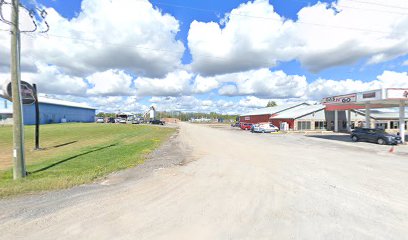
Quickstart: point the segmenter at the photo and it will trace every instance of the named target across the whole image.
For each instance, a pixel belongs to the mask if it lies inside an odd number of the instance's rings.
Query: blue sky
[[[42,36],[23,37],[23,69],[27,69],[22,78],[38,84],[42,93],[48,96],[89,103],[104,111],[113,111],[120,108],[130,111],[141,111],[152,104],[167,109],[194,111],[242,112],[254,107],[260,107],[270,99],[283,103],[295,101],[317,101],[323,96],[380,87],[404,87],[408,80],[407,48],[402,44],[408,37],[404,34],[408,19],[407,2],[402,0],[330,1],[282,0],[225,1],[213,0],[204,1],[198,0],[185,1],[179,0],[150,1],[144,0],[122,1],[90,0],[36,0],[37,5],[48,8],[51,29],[46,38]],[[4,64],[1,74],[7,75],[7,69]],[[53,78],[53,84],[40,84],[47,83]],[[32,6],[25,0],[25,4]]]
[[[192,21],[196,20],[205,22],[209,22],[213,21],[217,22],[227,13],[241,4],[249,1],[229,0],[230,1],[209,0],[203,1],[201,0],[169,0],[165,1],[149,1],[156,7],[165,13],[169,13],[180,21],[180,31],[177,35],[177,39],[182,40],[186,45],[189,28]],[[351,66],[343,66],[331,68],[317,73],[312,73],[304,69],[297,61],[285,62],[280,63],[275,69],[281,69],[290,74],[298,74],[305,75],[312,80],[320,77],[340,80],[349,78],[354,79],[359,79],[365,81],[370,81],[374,79],[385,70],[389,70],[402,71],[407,69],[401,63],[405,58],[398,59],[378,65],[366,66],[362,60]],[[304,7],[316,4],[318,2],[324,2],[331,3],[336,1],[325,0],[319,1],[297,0],[270,0],[269,2],[274,6],[275,11],[286,18],[296,20],[298,11]],[[55,8],[60,14],[69,19],[76,17],[81,10],[81,0],[70,0],[68,5],[66,1],[50,0],[38,1],[46,6]],[[191,57],[188,48],[183,57],[183,63],[187,64],[191,62]]]
[[[176,38],[182,40],[186,45],[187,41],[187,35],[191,22],[195,20],[207,22],[213,21],[217,22],[227,13],[242,3],[246,3],[248,1],[224,1],[212,0],[204,1],[196,0],[190,1],[171,0],[167,1],[149,1],[156,7],[162,11],[176,17],[180,22],[181,29]],[[316,74],[304,70],[298,62],[294,61],[280,63],[276,69],[282,69],[291,74],[304,74],[312,79],[321,77],[341,80],[347,78],[362,79],[360,80],[370,81],[387,69],[392,69],[397,71],[405,69],[400,63],[404,59],[395,59],[397,60],[374,66],[366,66],[361,62],[351,66],[341,66],[322,71]],[[277,13],[286,18],[296,20],[298,11],[304,7],[316,4],[318,1],[311,1],[291,0],[287,1],[279,0],[274,1],[269,1],[274,7]],[[48,1],[38,1],[46,6],[55,8],[61,15],[69,19],[76,17],[81,10],[81,0],[73,0],[68,3],[64,1],[46,0]],[[183,63],[187,64],[191,62],[191,56],[187,50],[183,57]],[[320,1],[330,3],[335,1]]]

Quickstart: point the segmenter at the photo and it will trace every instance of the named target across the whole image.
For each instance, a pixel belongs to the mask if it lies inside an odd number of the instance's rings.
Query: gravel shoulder
[[[180,123],[180,134],[155,153],[147,165],[115,174],[100,182],[67,190],[5,201],[0,201],[0,238],[12,240],[16,236],[32,239],[360,239],[405,239],[408,234],[408,160],[406,156],[393,154],[381,151],[362,150],[332,141],[302,136],[262,134],[256,135],[241,131],[234,131],[184,123]]]

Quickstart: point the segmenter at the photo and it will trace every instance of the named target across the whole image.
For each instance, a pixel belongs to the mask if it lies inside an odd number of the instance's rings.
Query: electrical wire
[[[184,5],[173,4],[160,1],[150,1],[149,3],[156,5],[169,6],[169,7],[182,8],[190,10],[206,12],[213,13],[216,15],[219,15],[219,12],[215,10],[209,9],[199,8],[186,6]],[[335,6],[346,8],[361,10],[368,11],[380,12],[392,14],[403,15],[408,15],[408,12],[405,13],[401,12],[390,11],[386,11],[375,9],[371,9],[361,8],[343,5],[337,5]],[[264,18],[266,17],[253,16],[249,15],[245,15],[234,13],[229,13],[230,16],[239,16],[255,18]],[[134,0],[143,3],[147,3],[146,1],[142,0]],[[301,2],[310,3],[310,2],[302,0],[298,0]],[[270,18],[265,18],[268,19]]]
[[[296,23],[316,26],[321,27],[334,28],[338,28],[356,31],[369,32],[374,33],[389,34],[396,32],[389,32],[376,30],[359,28],[343,26],[330,25],[326,24],[297,21]],[[108,45],[122,46],[124,47],[135,48],[143,50],[153,51],[160,52],[164,52],[168,54],[177,54],[177,56],[186,52],[184,51],[176,51],[167,49],[163,49],[153,48],[136,45],[126,45],[104,41],[99,41],[100,43]],[[39,36],[46,37],[52,37],[72,40],[79,41],[94,43],[98,41],[98,40],[66,36],[61,35],[49,34]],[[282,19],[271,18],[258,16],[254,16],[238,14],[233,14],[245,17],[252,17],[277,21],[282,22]],[[230,59],[226,58],[209,55],[201,54],[194,54],[194,56],[200,56],[206,58],[212,58],[229,61]],[[258,64],[262,64],[270,66],[276,64],[275,60],[272,62],[256,61],[251,60]],[[202,11],[202,10],[208,12],[214,12],[211,10],[207,10],[196,8],[192,8],[184,6],[170,4],[173,6],[181,7],[191,9]],[[143,2],[140,0],[134,0],[136,1]],[[81,32],[80,30],[75,32]],[[2,31],[7,31],[6,29]]]
[[[352,9],[359,10],[367,11],[384,13],[388,14],[403,15],[408,15],[408,12],[398,12],[385,10],[375,9],[369,9],[360,7],[350,6],[345,5],[336,3],[335,5],[336,7]],[[303,2],[309,4],[310,4],[310,1],[302,0],[294,0],[292,1]],[[354,3],[362,3],[359,1],[349,0]],[[398,7],[398,10],[401,10],[401,8],[406,9],[403,7]],[[365,1],[364,3],[366,3]]]
[[[185,53],[184,49],[183,51],[176,51],[167,49],[163,49],[153,48],[136,45],[127,45],[114,43],[105,41],[100,41],[100,39],[99,43],[107,45],[117,46],[130,48],[134,48],[142,50],[160,52],[179,57],[179,56],[184,54]],[[94,44],[99,40],[90,39],[85,39],[81,38],[64,36],[51,34],[38,34],[39,36],[44,38],[51,37],[59,38],[78,41],[86,42]],[[214,59],[225,61],[230,61],[230,59],[228,58],[221,57],[203,54],[194,54],[194,56],[197,56],[209,59],[209,58]],[[261,61],[256,61],[248,58],[247,62],[259,64],[261,64],[265,66],[272,66],[277,65],[275,61],[271,62]]]
[[[36,11],[38,12],[38,16],[42,18],[42,24],[46,26],[45,30],[41,30],[40,33],[44,33],[48,31],[49,30],[49,26],[46,20],[47,12],[43,9],[36,7],[33,9],[27,7],[20,3],[18,7],[15,8],[19,7],[25,10],[28,14],[31,20],[33,25],[33,29],[29,30],[23,30],[19,32],[24,33],[32,33],[37,31],[38,29],[38,25],[36,19],[35,20]],[[4,0],[0,0],[0,21],[9,25],[14,25],[14,23],[5,19],[3,15],[3,5],[12,5],[13,8],[15,6],[14,5]]]
[[[352,9],[357,10],[361,10],[365,11],[376,12],[388,14],[397,15],[407,16],[408,14],[408,12],[405,13],[401,12],[387,11],[376,9],[370,9],[354,7],[350,6],[342,5],[336,5],[337,7],[344,8]]]
[[[404,9],[408,10],[408,7],[399,6],[384,4],[376,2],[371,2],[359,0],[347,0],[347,1],[360,3],[370,5],[375,5],[385,7],[391,8]]]
[[[394,32],[390,32],[372,29],[359,28],[346,26],[332,25],[328,24],[316,23],[300,21],[295,21],[295,23],[307,25],[311,25],[321,27],[332,28],[336,28],[356,31],[369,32],[374,33],[389,34],[396,33]],[[179,8],[183,8],[191,10],[206,12],[215,13],[213,14],[218,15],[218,12],[214,10],[200,8],[190,7],[182,5],[171,4],[159,1],[152,1],[151,4],[155,4],[159,5],[168,6]],[[229,13],[228,16],[236,16],[252,18],[264,20],[269,20],[279,22],[284,22],[284,18],[278,18],[280,19],[275,18],[259,16],[250,15],[234,13]],[[139,0],[133,0],[143,3],[148,3],[147,1]],[[404,15],[408,15],[408,13],[404,13],[404,14],[399,13],[397,14]],[[359,9],[360,8],[348,7],[347,5],[347,8]]]

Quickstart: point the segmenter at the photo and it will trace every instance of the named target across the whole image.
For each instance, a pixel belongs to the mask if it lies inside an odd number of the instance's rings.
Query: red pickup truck
[[[241,123],[240,128],[243,130],[250,130],[252,126],[252,123]]]

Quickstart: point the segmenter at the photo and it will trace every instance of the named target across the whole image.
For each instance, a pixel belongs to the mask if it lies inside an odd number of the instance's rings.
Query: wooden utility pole
[[[22,104],[20,84],[21,80],[20,62],[20,52],[21,48],[20,43],[19,15],[19,7],[20,5],[19,0],[12,0],[11,23],[11,79],[12,91],[13,113],[13,163],[14,167],[13,172],[13,178],[18,179],[22,178],[26,176],[25,160],[24,147],[24,132]]]

